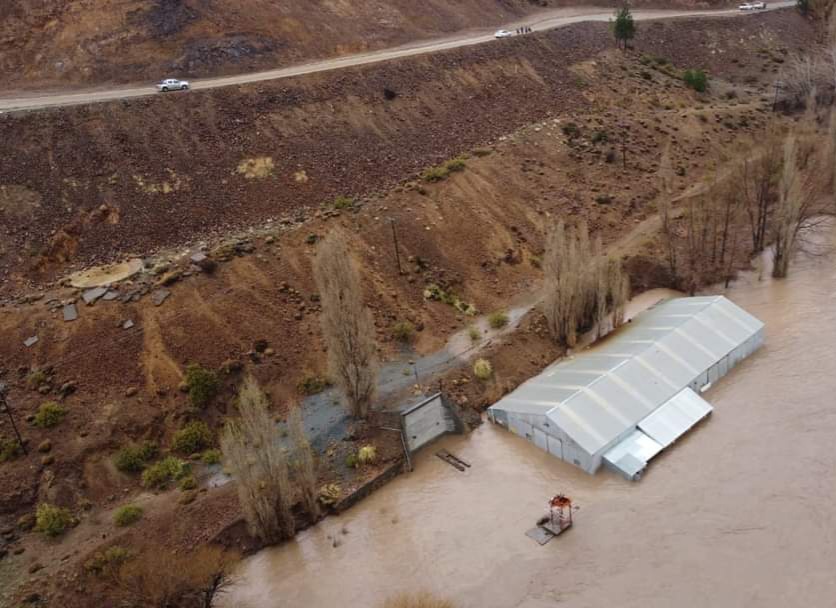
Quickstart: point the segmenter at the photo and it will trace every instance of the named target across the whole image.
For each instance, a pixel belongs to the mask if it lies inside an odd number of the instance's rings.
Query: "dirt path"
[[[493,32],[479,31],[428,41],[410,44],[372,53],[360,54],[273,70],[233,76],[212,78],[191,81],[191,89],[204,90],[284,78],[374,63],[490,42],[502,43],[494,40]],[[154,95],[154,86],[141,85],[121,88],[97,89],[74,92],[58,92],[46,95],[0,99],[0,112],[30,110],[95,103]],[[508,24],[504,28],[512,31],[523,23],[536,31],[544,31],[586,21],[609,21],[612,16],[612,9],[600,9],[562,8],[540,14],[529,20]],[[653,20],[683,17],[698,17],[747,15],[735,9],[703,11],[690,11],[649,9],[633,11],[634,20]],[[767,10],[775,10],[793,6],[795,2],[785,1],[770,4]]]

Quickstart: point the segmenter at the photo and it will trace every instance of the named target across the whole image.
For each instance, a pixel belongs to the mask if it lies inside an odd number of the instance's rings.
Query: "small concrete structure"
[[[713,409],[699,395],[763,343],[763,323],[721,296],[671,299],[656,305],[597,345],[573,357],[559,361],[506,396],[488,410],[489,418],[554,455],[593,474],[603,463],[630,479],[637,479],[651,459],[710,413]]]
[[[406,408],[400,412],[401,420],[401,427],[408,451],[412,453],[442,435],[449,433],[463,433],[463,424],[451,405],[447,404],[440,392],[428,398]]]

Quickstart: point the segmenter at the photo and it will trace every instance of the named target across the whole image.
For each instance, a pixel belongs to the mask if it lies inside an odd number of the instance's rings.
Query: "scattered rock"
[[[106,301],[111,301],[117,299],[119,296],[119,292],[115,290],[110,290],[105,293],[105,294],[102,299]]]
[[[75,304],[68,304],[63,307],[63,320],[66,322],[70,322],[74,321],[78,319],[78,312]]]
[[[51,440],[47,439],[46,439],[40,443],[38,447],[38,451],[42,453],[46,453],[50,451],[51,451],[52,447]]]
[[[102,287],[97,287],[95,288],[89,289],[82,292],[82,298],[86,305],[93,305],[96,301],[107,293],[107,289]]]
[[[127,330],[133,328],[135,324],[132,320],[125,320],[121,325],[121,327],[125,330]]]
[[[136,395],[137,395],[138,391],[137,387],[130,387],[126,390],[125,395],[127,397],[132,397]]]
[[[55,460],[53,455],[49,454],[47,455],[46,455],[41,458],[41,462],[42,466],[49,466],[53,464]]]
[[[38,342],[39,340],[38,336],[33,336],[24,340],[24,346],[28,348],[32,346]]]
[[[166,299],[170,296],[171,292],[166,289],[158,289],[151,294],[151,299],[155,306],[159,306],[163,304]]]
[[[31,513],[27,513],[18,518],[17,525],[20,530],[27,531],[31,530],[35,525],[35,516]]]

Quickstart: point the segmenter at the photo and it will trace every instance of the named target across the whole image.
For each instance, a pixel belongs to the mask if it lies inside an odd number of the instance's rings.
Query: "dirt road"
[[[455,36],[416,43],[371,53],[354,55],[261,72],[191,81],[191,89],[203,90],[285,78],[408,57],[490,42],[500,44],[504,41],[494,39],[493,31],[465,32]],[[120,88],[96,89],[73,92],[57,92],[38,96],[0,99],[0,112],[30,110],[111,101],[157,94],[153,86],[143,85]],[[536,15],[523,23],[537,32],[557,28],[584,21],[606,21],[612,18],[612,9],[562,8]],[[634,10],[634,20],[651,20],[698,16],[724,16],[753,14],[731,9],[704,11],[659,10]],[[767,10],[774,10],[795,5],[790,1],[771,3]],[[504,28],[513,31],[523,22],[509,24]]]

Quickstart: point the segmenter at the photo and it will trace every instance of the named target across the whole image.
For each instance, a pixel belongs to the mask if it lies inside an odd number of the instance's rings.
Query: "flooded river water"
[[[224,607],[377,607],[385,597],[399,591],[429,590],[449,598],[462,608],[574,606],[683,607],[834,606],[836,599],[836,264],[832,258],[799,259],[787,280],[775,282],[748,274],[724,293],[766,323],[766,345],[706,393],[715,410],[709,419],[652,462],[641,481],[633,484],[604,471],[592,477],[546,454],[520,438],[487,423],[467,437],[448,437],[439,444],[473,464],[464,474],[433,456],[434,448],[419,455],[414,473],[403,475],[340,517],[332,517],[283,546],[261,552],[243,562],[237,587],[225,597]],[[580,507],[572,530],[542,548],[523,534],[544,511],[546,500],[558,491],[571,495]]]

